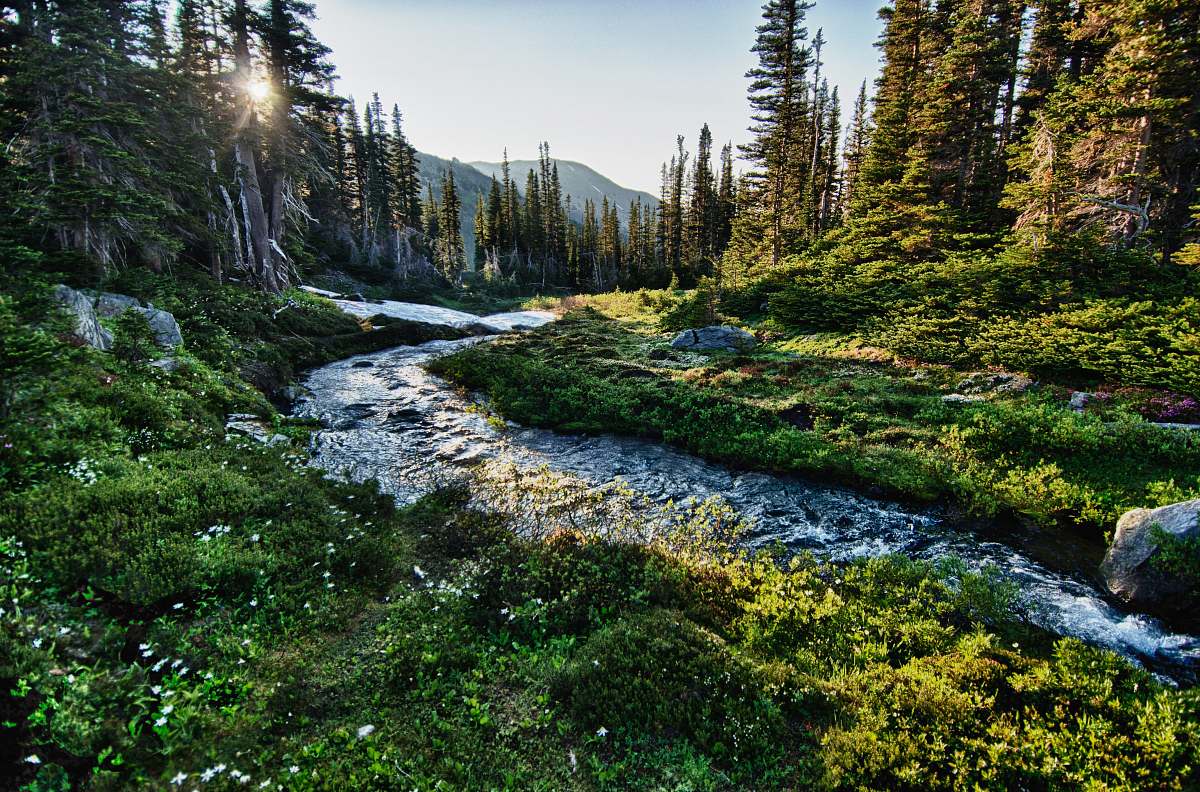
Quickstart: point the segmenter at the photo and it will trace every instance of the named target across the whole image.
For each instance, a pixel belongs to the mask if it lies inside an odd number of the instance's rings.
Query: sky
[[[718,151],[724,142],[745,143],[749,121],[745,73],[756,61],[750,50],[761,12],[759,0],[316,0],[315,33],[333,52],[341,94],[354,96],[359,105],[377,90],[386,107],[399,104],[410,141],[421,151],[451,159],[499,161],[506,145],[510,159],[536,159],[538,142],[549,140],[553,157],[584,162],[623,186],[657,193],[660,164],[674,152],[676,134],[686,135],[686,148],[693,151],[701,124],[708,122]],[[807,17],[811,34],[823,27],[827,44],[822,57],[830,83],[841,88],[845,117],[862,80],[875,78],[878,68],[876,11],[882,0],[819,0]]]

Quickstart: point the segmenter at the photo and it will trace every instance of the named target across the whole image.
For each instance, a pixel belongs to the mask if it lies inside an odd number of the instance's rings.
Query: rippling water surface
[[[816,484],[791,477],[732,470],[656,442],[612,436],[573,435],[515,426],[499,431],[451,387],[420,367],[427,359],[488,338],[473,338],[398,348],[336,362],[311,372],[304,383],[312,393],[296,406],[296,414],[321,419],[327,428],[315,437],[315,463],[331,471],[345,471],[357,479],[374,478],[401,502],[418,498],[431,479],[482,460],[501,458],[521,466],[544,466],[600,485],[619,476],[636,491],[660,502],[719,496],[757,524],[747,543],[757,546],[777,541],[836,560],[895,553],[931,560],[955,554],[976,569],[991,564],[1019,586],[1033,621],[1053,631],[1104,646],[1176,676],[1189,676],[1200,664],[1200,638],[1172,632],[1152,617],[1123,611],[1109,603],[1085,574],[1050,570],[1013,547],[1013,542],[995,541],[940,520],[934,512],[914,510],[837,487]],[[525,315],[511,324],[537,323],[537,318]]]

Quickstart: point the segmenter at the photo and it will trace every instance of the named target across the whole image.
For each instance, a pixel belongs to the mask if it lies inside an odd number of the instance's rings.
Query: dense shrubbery
[[[899,354],[925,361],[967,366],[997,366],[1053,380],[1084,384],[1102,382],[1172,388],[1186,394],[1200,393],[1200,306],[1193,297],[1200,286],[1194,274],[1179,266],[1170,271],[1140,252],[1107,248],[1091,238],[1064,238],[1038,250],[1014,243],[995,251],[979,250],[900,259],[874,259],[857,249],[852,234],[844,244],[792,263],[782,286],[778,272],[763,280],[776,286],[770,298],[770,317],[785,327],[859,333]]]
[[[1046,637],[1008,619],[1011,592],[985,577],[895,558],[837,567],[802,558],[783,568],[774,556],[679,554],[668,544],[630,545],[566,533],[539,542],[515,537],[497,515],[467,511],[463,493],[450,488],[402,511],[367,485],[351,486],[303,469],[299,447],[240,444],[223,436],[224,413],[249,410],[276,422],[269,405],[235,374],[246,362],[276,360],[288,365],[343,348],[319,335],[324,307],[300,299],[260,326],[234,286],[196,304],[156,282],[155,304],[176,309],[189,343],[177,373],[67,344],[53,326],[35,330],[27,302],[0,301],[0,352],[18,378],[5,380],[3,494],[0,498],[0,718],[0,760],[27,789],[160,787],[173,783],[305,789],[483,788],[709,789],[955,787],[963,783],[1064,789],[1086,784],[1172,787],[1185,783],[1200,751],[1196,694],[1169,690],[1110,655]],[[701,451],[800,454],[778,416],[680,383],[598,376],[586,363],[645,342],[607,331],[597,337],[570,320],[561,328],[582,343],[568,348],[586,379],[554,379],[554,368],[524,357],[506,386],[557,421],[641,431],[655,426],[676,442],[687,442],[682,422],[693,422]],[[923,409],[916,395],[869,391],[903,413]],[[828,442],[811,456],[843,463]],[[340,338],[346,322],[331,315],[328,327]],[[572,415],[586,396],[598,409]],[[567,402],[546,401],[561,386]],[[299,439],[305,427],[278,426]],[[645,297],[623,296],[633,311]]]

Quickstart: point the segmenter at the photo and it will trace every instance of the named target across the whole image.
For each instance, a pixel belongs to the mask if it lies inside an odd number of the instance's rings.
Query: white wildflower
[[[604,738],[609,733],[606,727],[602,726],[596,732],[598,737]]]
[[[357,731],[357,736],[361,739],[365,738],[375,731],[375,727],[371,724],[367,724],[360,727]]]
[[[41,764],[41,760],[36,754],[32,754],[28,756],[23,760],[27,763],[36,765]]]
[[[170,783],[176,786],[180,785],[187,779],[187,773],[179,772],[171,779]]]

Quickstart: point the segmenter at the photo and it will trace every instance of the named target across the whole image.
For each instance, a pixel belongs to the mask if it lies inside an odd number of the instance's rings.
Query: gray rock
[[[231,415],[231,420],[227,420],[225,428],[227,433],[235,433],[244,435],[260,443],[267,443],[270,433],[266,425],[262,421],[256,420],[233,420]]]
[[[978,395],[973,395],[954,393],[941,396],[941,401],[950,404],[962,404],[975,403],[983,401],[983,397]]]
[[[145,317],[155,337],[156,343],[163,348],[173,348],[182,344],[183,338],[177,322],[171,313],[155,308],[149,304],[144,304],[132,296],[106,292],[92,292],[87,294],[97,316],[107,318],[119,316],[129,310],[136,311]]]
[[[968,375],[958,383],[955,389],[958,393],[967,394],[1008,393],[1022,393],[1030,388],[1035,384],[1032,380],[1019,374],[988,372],[975,372]]]
[[[137,299],[130,296],[105,292],[90,293],[96,313],[102,317],[109,318],[118,316],[131,309],[142,309],[142,303]]]
[[[111,348],[113,337],[111,333],[100,324],[91,300],[88,296],[81,292],[64,285],[57,285],[54,291],[54,297],[74,319],[73,333],[92,347],[103,350]]]
[[[507,329],[491,325],[481,322],[474,322],[462,325],[458,328],[473,336],[485,336],[498,335],[507,332]]]
[[[307,389],[302,386],[296,385],[289,385],[280,389],[278,394],[281,399],[290,404],[293,404],[306,397],[311,394]]]
[[[1156,568],[1153,561],[1158,549],[1153,536],[1156,527],[1179,539],[1189,539],[1200,536],[1200,498],[1154,509],[1136,509],[1126,512],[1118,522],[1115,535],[1101,566],[1107,587],[1114,594],[1132,606],[1153,609],[1170,609],[1172,605],[1179,605],[1190,588],[1185,582]]]
[[[1077,412],[1083,412],[1087,403],[1093,398],[1094,394],[1089,392],[1076,391],[1071,393],[1069,403],[1070,408]]]
[[[742,329],[729,326],[711,326],[706,328],[686,330],[681,333],[671,342],[671,346],[678,349],[741,352],[749,352],[757,346],[757,342],[753,335]]]
[[[174,357],[165,357],[151,362],[149,365],[167,372],[176,372],[184,366],[183,362]]]
[[[136,308],[136,310],[143,314],[155,336],[156,343],[160,346],[166,348],[173,348],[183,344],[183,339],[179,326],[172,314],[162,310],[151,308]]]

